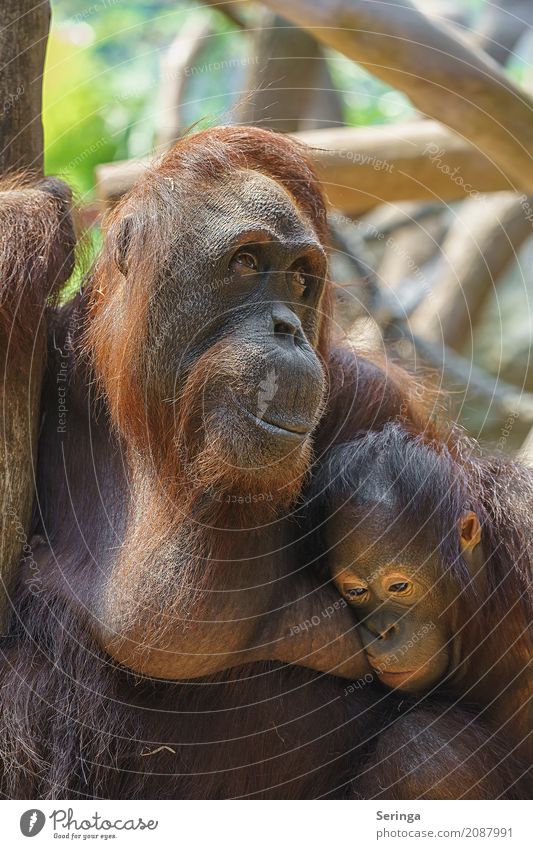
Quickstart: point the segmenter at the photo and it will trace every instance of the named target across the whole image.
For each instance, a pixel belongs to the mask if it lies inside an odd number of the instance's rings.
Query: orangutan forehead
[[[317,242],[317,236],[311,224],[298,208],[295,199],[276,181],[258,172],[244,169],[235,173],[215,186],[209,187],[194,203],[196,218],[205,220],[206,224],[215,221],[219,233],[224,232],[226,237],[241,231],[260,229],[271,231],[274,237],[281,240],[298,239]]]
[[[347,504],[336,511],[327,522],[327,543],[331,557],[347,566],[353,563],[362,573],[366,571],[374,572],[386,564],[406,565],[405,571],[409,571],[408,564],[416,570],[421,564],[425,563],[437,553],[424,530],[413,526],[387,502],[378,502],[369,505],[364,514]]]

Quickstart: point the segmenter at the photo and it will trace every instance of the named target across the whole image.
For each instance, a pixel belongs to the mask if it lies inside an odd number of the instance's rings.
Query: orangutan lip
[[[312,426],[304,425],[297,425],[291,424],[291,427],[283,426],[268,420],[264,417],[260,417],[252,413],[237,402],[237,405],[249,420],[268,432],[274,435],[288,437],[300,441],[308,435],[312,431]]]

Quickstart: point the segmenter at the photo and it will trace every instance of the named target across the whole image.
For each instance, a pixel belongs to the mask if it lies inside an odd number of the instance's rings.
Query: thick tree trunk
[[[37,320],[30,345],[19,345],[19,340],[6,327],[8,315],[4,300],[0,305],[5,324],[0,330],[0,415],[0,496],[1,500],[0,539],[0,632],[4,629],[9,610],[9,599],[14,573],[27,538],[34,494],[33,464],[36,450],[40,395],[45,349],[45,333],[43,323]],[[0,176],[11,171],[30,170],[40,175],[43,168],[43,133],[41,117],[42,91],[42,78],[50,17],[50,3],[36,0],[3,0],[0,35]],[[6,251],[8,247],[3,241],[13,239],[12,232],[0,232],[0,251]],[[23,295],[16,309],[23,309]],[[32,281],[23,281],[29,289]],[[14,282],[9,274],[7,284]]]
[[[2,0],[0,31],[0,174],[15,170],[31,170],[42,174],[43,164],[43,133],[41,116],[42,106],[42,79],[50,18],[50,6],[48,0]]]

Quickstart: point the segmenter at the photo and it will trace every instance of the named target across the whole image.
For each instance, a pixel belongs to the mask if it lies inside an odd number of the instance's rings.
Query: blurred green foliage
[[[44,93],[44,119],[46,138],[46,168],[48,173],[60,174],[73,185],[81,200],[90,200],[94,187],[94,168],[99,163],[145,155],[152,149],[156,127],[160,60],[164,52],[178,32],[187,16],[208,16],[214,31],[198,58],[198,72],[188,78],[183,113],[185,123],[224,123],[231,120],[231,111],[243,91],[247,71],[244,60],[250,52],[252,42],[221,15],[187,0],[153,0],[149,2],[125,2],[121,0],[52,0],[54,16],[47,58]],[[346,124],[357,125],[391,122],[413,112],[406,98],[339,55],[331,53],[330,62],[334,81],[343,95]]]
[[[97,56],[86,50],[81,50],[60,32],[55,31],[50,38],[47,71],[45,79],[43,115],[45,130],[46,168],[49,173],[59,174],[72,184],[83,197],[92,188],[94,165],[99,162],[113,159],[117,152],[117,140],[113,138],[107,125],[104,107],[105,87],[101,78],[102,70]]]
[[[150,2],[124,2],[120,0],[52,0],[53,22],[48,48],[44,90],[45,157],[47,173],[60,174],[71,183],[82,200],[90,199],[94,186],[94,168],[98,163],[147,155],[152,148],[157,117],[157,104],[161,57],[182,26],[186,16],[209,16],[216,34],[206,42],[206,63],[221,62],[228,53],[233,57],[246,54],[245,38],[239,33],[231,32],[223,17],[201,6],[177,0],[154,0]],[[206,73],[191,77],[189,103],[185,110],[186,121],[192,123],[206,116],[214,121],[233,104],[227,86],[221,84],[220,75]]]
[[[339,54],[330,54],[329,61],[332,78],[337,88],[342,95],[344,107],[344,120],[347,125],[354,126],[389,123],[407,118],[414,113],[414,109],[407,98],[400,92],[391,88],[367,72],[362,68]]]
[[[157,83],[159,52],[168,42],[179,23],[179,4],[157,3],[121,2],[113,0],[63,0],[53,4],[53,24],[48,48],[44,90],[44,117],[47,173],[61,173],[75,188],[83,199],[92,192],[94,181],[95,164],[146,153],[150,150],[153,134],[153,104]]]

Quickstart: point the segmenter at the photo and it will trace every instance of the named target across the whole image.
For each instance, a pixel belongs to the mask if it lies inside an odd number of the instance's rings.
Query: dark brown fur
[[[421,704],[406,723],[411,729],[418,720],[418,710],[438,711],[435,698],[454,698],[437,723],[438,734],[457,721],[455,706],[470,711],[469,733],[478,734],[480,722],[492,731],[486,755],[499,751],[498,769],[515,769],[516,780],[522,780],[532,759],[533,693],[531,622],[533,618],[533,540],[530,517],[533,507],[533,471],[514,459],[485,455],[474,442],[456,433],[452,451],[442,442],[408,434],[402,425],[389,423],[381,433],[363,432],[358,438],[334,448],[314,478],[305,515],[311,527],[321,527],[322,546],[312,539],[313,551],[328,550],[324,564],[335,561],[335,540],[326,529],[328,517],[350,508],[350,522],[358,522],[359,537],[365,533],[365,519],[371,514],[374,530],[384,513],[383,531],[376,546],[385,550],[383,563],[377,551],[355,552],[346,543],[340,563],[349,563],[354,575],[384,574],[392,538],[396,542],[397,572],[404,570],[428,589],[421,600],[414,600],[401,610],[388,600],[353,603],[363,626],[375,614],[375,621],[394,623],[394,635],[371,644],[376,664],[387,670],[387,655],[394,657],[398,645],[406,645],[413,630],[427,622],[437,622],[445,643],[437,649],[429,639],[401,654],[400,668],[423,669],[427,661],[430,675],[437,676],[437,661],[446,653],[449,657],[441,678],[414,679],[406,684],[413,693],[420,692]],[[459,529],[465,510],[475,515],[480,523],[480,541],[474,555],[460,551]],[[403,734],[396,725],[389,739],[394,743],[395,734]],[[384,751],[385,734],[377,748],[378,755]],[[381,502],[375,494],[379,489],[387,499]],[[407,765],[416,748],[405,756]],[[398,753],[400,770],[404,756]],[[417,560],[410,554],[416,546]],[[426,746],[427,734],[420,736]]]

